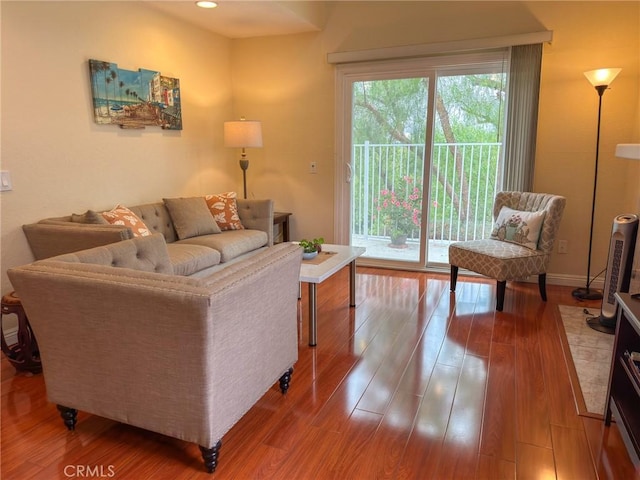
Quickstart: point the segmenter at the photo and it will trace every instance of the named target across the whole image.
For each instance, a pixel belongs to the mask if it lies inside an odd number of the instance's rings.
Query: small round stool
[[[42,369],[38,345],[19,298],[15,291],[3,296],[1,301],[0,330],[1,347],[2,351],[7,357],[11,364],[19,371],[26,371],[34,373],[40,373]],[[17,343],[10,346],[6,343],[2,318],[2,315],[15,314],[18,318]]]

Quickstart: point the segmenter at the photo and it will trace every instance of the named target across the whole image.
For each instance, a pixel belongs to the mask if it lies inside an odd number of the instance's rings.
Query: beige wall
[[[157,201],[163,197],[199,194],[240,187],[241,178],[233,151],[222,146],[222,123],[232,117],[230,78],[230,40],[182,23],[137,2],[5,2],[1,3],[2,23],[2,121],[1,166],[12,174],[13,191],[0,193],[1,211],[2,293],[11,289],[5,274],[8,267],[29,262],[33,259],[20,226],[45,217],[85,212],[87,208],[107,210],[119,202],[128,205]],[[116,126],[94,124],[88,67],[88,59],[112,61],[125,69],[147,68],[181,80],[183,131],[167,131],[154,127],[138,130],[123,130]]]
[[[594,160],[597,95],[581,72],[606,65],[624,68],[604,98],[593,273],[604,267],[612,220],[615,214],[640,211],[640,162],[618,159],[612,154],[617,143],[639,142],[640,7],[638,2],[331,2],[324,31],[317,33],[232,41],[174,21],[141,3],[121,3],[118,10],[103,2],[2,3],[2,169],[13,173],[14,191],[0,194],[2,221],[2,292],[9,290],[5,268],[32,260],[20,226],[44,217],[111,207],[116,203],[134,204],[170,196],[198,194],[214,190],[242,188],[236,153],[222,147],[222,122],[241,115],[263,121],[264,148],[249,150],[248,190],[250,198],[274,197],[277,209],[293,212],[292,237],[321,236],[333,240],[334,205],[334,69],[325,58],[331,52],[508,35],[549,29],[554,31],[553,43],[544,47],[535,190],[561,193],[569,199],[560,237],[569,241],[570,254],[553,257],[551,275],[579,283],[585,272]],[[87,66],[88,58],[115,61],[123,68],[151,68],[182,80],[184,131],[168,132],[153,128],[133,132],[93,124]],[[307,165],[313,160],[318,163],[318,175],[309,175]]]
[[[605,67],[621,67],[622,71],[603,96],[597,193],[591,275],[605,269],[613,219],[619,214],[630,213],[640,214],[640,162],[614,157],[616,143],[640,143],[639,102],[640,80],[640,2],[582,2],[553,4],[530,2],[531,11],[550,29],[554,30],[554,42],[544,48],[535,180],[535,188],[540,191],[554,191],[566,195],[568,202],[559,236],[569,241],[569,255],[554,255],[551,271],[566,275],[585,275],[593,188],[598,106],[598,94],[583,75],[584,71]]]
[[[638,106],[640,49],[640,2],[336,2],[331,4],[325,29],[322,33],[234,41],[232,59],[234,102],[254,106],[264,124],[266,146],[252,173],[260,177],[251,182],[256,192],[273,197],[281,207],[293,212],[293,237],[319,236],[332,239],[334,215],[332,197],[334,193],[334,69],[326,62],[326,53],[489,37],[548,30],[554,30],[553,44],[544,46],[540,101],[540,119],[534,190],[561,194],[567,197],[568,203],[559,237],[569,241],[569,254],[553,256],[550,281],[579,285],[585,275],[593,185],[598,97],[596,92],[583,75],[584,71],[608,66],[624,68],[603,99],[599,178],[592,275],[605,267],[613,217],[621,213],[640,213],[640,162],[614,158],[616,143],[639,142]],[[318,175],[309,175],[308,164],[312,159],[318,163]]]

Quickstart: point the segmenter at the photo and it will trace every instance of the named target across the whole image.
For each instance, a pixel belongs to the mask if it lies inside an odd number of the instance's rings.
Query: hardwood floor
[[[357,308],[348,308],[347,268],[318,287],[318,347],[308,348],[306,288],[299,304],[299,355],[288,394],[283,397],[275,385],[223,438],[218,468],[213,475],[205,473],[198,446],[80,412],[75,432],[67,432],[54,405],[47,402],[43,376],[18,374],[3,356],[2,363],[1,478],[6,480],[87,478],[148,479],[548,479],[576,480],[640,478],[630,462],[616,426],[605,428],[600,420],[578,415],[560,338],[558,304],[575,304],[569,288],[548,286],[548,303],[540,300],[536,284],[509,283],[503,312],[494,312],[495,286],[492,281],[459,277],[456,295],[450,294],[448,276],[364,268],[357,269]]]

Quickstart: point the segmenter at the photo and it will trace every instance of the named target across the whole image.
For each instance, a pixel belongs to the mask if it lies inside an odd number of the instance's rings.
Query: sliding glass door
[[[364,264],[422,268],[428,264],[439,265],[448,263],[448,246],[451,241],[485,236],[491,225],[491,210],[496,189],[501,185],[501,149],[506,83],[503,55],[487,54],[443,59],[427,59],[339,67],[339,150],[344,168],[340,168],[336,179],[338,189],[337,232],[343,242],[367,247]]]
[[[368,247],[366,257],[409,262],[419,262],[422,249],[421,242],[425,237],[422,233],[425,175],[425,147],[429,77],[408,77],[391,79],[354,81],[352,85],[353,102],[352,107],[352,151],[351,164],[354,172],[351,193],[351,209],[352,215],[351,244]]]

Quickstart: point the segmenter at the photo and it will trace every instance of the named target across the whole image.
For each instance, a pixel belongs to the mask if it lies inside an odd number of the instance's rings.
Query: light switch
[[[11,191],[12,189],[12,183],[11,178],[10,171],[0,171],[0,191]]]

